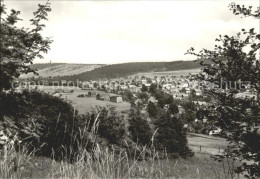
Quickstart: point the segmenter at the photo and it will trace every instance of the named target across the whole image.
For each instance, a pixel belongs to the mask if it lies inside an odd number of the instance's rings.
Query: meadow
[[[77,96],[81,94],[87,95],[89,91],[93,93],[105,94],[105,92],[103,91],[93,90],[82,90],[82,89],[75,86],[76,87],[69,87],[65,86],[61,87],[56,86],[52,86],[36,85],[38,86],[38,90],[43,91],[47,93],[54,94],[56,90],[61,90],[68,91],[65,93],[60,93],[60,97],[71,103],[80,114],[84,114],[88,112],[91,112],[92,108],[94,108],[97,106],[104,106],[102,107],[109,106],[115,106],[117,110],[117,111],[121,112],[122,111],[129,110],[131,105],[128,102],[124,101],[121,103],[116,103],[108,101],[96,100],[95,96],[82,98]],[[33,89],[36,87],[32,85],[30,88]],[[74,92],[70,93],[69,93],[72,89],[73,91]]]
[[[71,75],[75,75],[83,73],[89,71],[93,70],[102,66],[104,65],[88,64],[76,64],[57,63],[52,64],[52,63],[47,64],[35,64],[30,67],[38,69],[37,72],[39,75],[39,77],[43,77],[47,78],[51,76],[52,77],[62,76]],[[32,73],[27,73],[29,74],[24,74],[19,77],[21,78],[30,78],[36,76]]]
[[[108,101],[96,100],[96,98],[94,97],[86,97],[82,98],[76,97],[80,94],[82,94],[87,95],[87,91],[75,89],[73,93],[65,93],[61,96],[64,98],[72,102],[71,104],[78,110],[80,114],[85,114],[86,112],[90,112],[91,110],[97,106],[115,106],[118,112],[123,112],[121,111],[129,110],[131,105],[128,102],[124,101],[121,103],[116,103]],[[97,92],[101,94],[102,94],[106,93],[102,91],[89,90],[92,92]]]
[[[163,77],[170,76],[186,76],[190,74],[198,74],[201,70],[201,68],[196,68],[196,69],[180,70],[173,71],[169,71],[153,72],[146,72],[138,73],[134,75],[132,75],[132,77],[139,76],[139,77],[144,76],[149,78],[160,77],[165,76]]]
[[[0,161],[0,178],[81,178],[157,178],[202,179],[210,179],[243,178],[243,176],[234,174],[234,168],[239,164],[231,159],[221,162],[215,161],[211,156],[211,151],[205,150],[206,147],[214,149],[218,149],[215,144],[211,143],[207,137],[203,135],[197,135],[189,134],[189,142],[196,141],[194,145],[203,145],[203,150],[202,152],[194,150],[195,156],[184,159],[183,158],[169,159],[158,159],[156,151],[150,151],[150,154],[145,154],[142,152],[146,149],[140,149],[141,153],[140,155],[148,155],[148,159],[144,160],[133,159],[128,156],[126,152],[122,150],[119,154],[102,147],[98,145],[92,150],[92,154],[84,149],[73,164],[67,161],[70,161],[65,159],[57,161],[44,157],[36,157],[33,152],[28,152],[25,147],[18,153],[14,153],[12,146],[6,155],[10,157]],[[15,172],[13,172],[14,158],[18,158],[16,166],[19,169]],[[224,141],[224,139],[218,138],[214,138],[214,140]]]

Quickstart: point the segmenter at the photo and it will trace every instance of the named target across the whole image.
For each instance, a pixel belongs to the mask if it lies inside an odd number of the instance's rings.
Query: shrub
[[[56,152],[61,151],[61,146],[64,146],[64,148],[68,148],[73,145],[74,141],[72,135],[76,133],[81,123],[80,120],[81,120],[72,106],[72,105],[57,97],[54,97],[48,94],[36,91],[29,92],[24,90],[21,94],[12,92],[8,94],[1,93],[0,97],[1,99],[1,118],[2,119],[6,116],[13,120],[14,124],[17,128],[19,136],[22,138],[24,143],[30,144],[32,150],[41,146],[40,151],[39,149],[38,154],[46,156],[50,156],[52,152]]]
[[[79,94],[80,95],[76,96],[82,98],[86,96],[83,94]]]

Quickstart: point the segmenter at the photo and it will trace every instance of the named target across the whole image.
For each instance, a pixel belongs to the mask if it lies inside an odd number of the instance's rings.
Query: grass
[[[212,155],[214,155],[222,153],[228,144],[228,143],[225,139],[217,137],[209,136],[201,134],[197,134],[189,133],[187,136],[189,146],[194,152],[207,154]]]
[[[150,78],[154,78],[155,76],[159,77],[166,76],[172,77],[170,76],[182,76],[180,75],[185,76],[191,74],[189,73],[194,74],[198,74],[201,70],[201,68],[197,68],[197,69],[184,70],[170,71],[154,72],[148,72],[138,73],[131,76],[135,77],[133,76],[140,76],[138,77],[144,76]]]
[[[120,150],[119,155],[105,147],[101,147],[97,145],[90,151],[82,150],[73,164],[69,162],[70,158],[65,158],[60,161],[56,161],[49,158],[37,157],[34,152],[28,152],[25,146],[20,152],[15,152],[14,148],[11,146],[7,153],[7,157],[2,157],[0,161],[0,178],[183,178],[187,179],[192,178],[204,179],[213,178],[219,179],[230,178],[242,178],[244,177],[234,175],[234,168],[237,164],[231,160],[227,160],[223,162],[214,161],[210,155],[219,153],[219,146],[222,150],[226,147],[227,143],[224,139],[220,138],[197,134],[188,134],[188,140],[189,146],[195,153],[194,157],[192,157],[185,159],[160,159],[157,152],[151,151],[148,153],[147,160],[141,161],[131,158],[125,150]],[[78,104],[84,106],[82,112],[88,108],[82,104],[87,100],[95,100],[95,98],[80,98],[76,97],[79,93],[84,93],[85,91],[74,89],[74,93],[70,94],[66,94],[67,98],[74,99],[75,105]],[[88,102],[86,104],[94,105],[94,102]],[[97,101],[101,103],[105,101]],[[140,155],[144,155],[143,151]],[[51,88],[46,90],[52,90]],[[200,151],[200,146],[202,147]]]
[[[58,64],[52,63],[46,64],[35,64],[31,67],[38,69],[37,73],[42,77],[48,77],[50,76],[55,77],[60,76],[75,75],[89,71],[93,70],[102,66],[104,65],[92,64],[75,64],[57,63]],[[35,76],[34,74],[30,73],[29,74],[23,75],[22,74],[21,78],[29,78]]]
[[[87,94],[87,91],[82,91],[84,90],[78,91],[79,90],[74,90],[74,93],[66,94],[63,95],[63,98],[65,98],[72,102],[72,105],[78,110],[80,114],[83,114],[91,111],[91,109],[97,106],[105,106],[109,105],[116,106],[117,111],[119,112],[127,110],[129,110],[131,106],[131,104],[125,101],[124,101],[121,103],[116,103],[108,101],[96,100],[96,98],[94,97],[86,97],[82,98],[76,97],[80,94]]]
[[[174,178],[197,179],[207,179],[212,178],[216,179],[237,178],[243,178],[234,174],[234,169],[237,164],[232,160],[226,160],[222,162],[214,161],[208,152],[195,152],[195,156],[188,158],[168,159],[166,154],[163,155],[167,158],[162,159],[159,153],[151,148],[146,148],[146,145],[142,148],[135,148],[135,151],[130,154],[127,149],[114,150],[107,147],[95,144],[91,151],[87,151],[85,147],[88,141],[84,143],[79,140],[80,147],[81,149],[73,163],[70,162],[71,158],[64,157],[61,161],[56,161],[50,158],[36,156],[35,151],[29,152],[25,146],[21,146],[19,152],[16,152],[13,145],[8,145],[8,149],[5,154],[1,156],[0,165],[0,178],[76,178],[80,179],[87,178]],[[211,140],[210,139],[219,141],[219,145],[223,139],[201,135],[189,134],[189,143],[197,144],[213,148],[217,146],[207,140]],[[90,138],[95,137],[96,129],[99,123],[95,122],[90,134]],[[144,157],[147,160],[139,160]]]
[[[56,161],[49,158],[36,157],[33,153],[27,153],[26,150],[16,153],[11,149],[8,153],[8,158],[1,160],[0,167],[0,178],[81,178],[156,178],[168,178],[203,179],[214,178],[218,179],[223,178],[231,178],[231,175],[227,167],[228,166],[227,162],[222,163],[214,161],[208,154],[195,154],[195,156],[187,159],[172,159],[156,160],[156,153],[152,153],[147,160],[140,161],[132,159],[130,159],[126,152],[123,151],[117,155],[114,151],[111,151],[106,148],[101,149],[97,145],[91,153],[84,150],[78,157],[76,161],[72,164],[65,159],[61,161]],[[17,157],[17,171],[14,170],[14,158]],[[234,175],[233,179],[242,177]]]
[[[75,87],[71,87],[63,86],[65,87],[53,86],[48,86],[38,85],[38,89],[47,93],[53,93],[58,89],[62,89],[68,91],[73,90],[73,93],[63,93],[61,97],[71,102],[72,105],[78,110],[80,114],[84,114],[87,112],[91,112],[92,108],[95,108],[96,106],[100,106],[104,107],[108,105],[112,106],[116,106],[117,111],[122,112],[130,109],[131,105],[129,102],[124,101],[121,103],[116,103],[108,101],[96,100],[96,98],[94,97],[86,97],[82,98],[76,97],[80,94],[82,94],[87,95],[88,91],[95,92],[97,92],[101,94],[105,94],[105,92],[104,91],[90,90],[81,90],[81,88]],[[33,89],[36,87],[32,86],[30,87]]]

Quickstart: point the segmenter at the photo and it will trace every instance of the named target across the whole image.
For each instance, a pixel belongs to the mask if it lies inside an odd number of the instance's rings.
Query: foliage
[[[200,53],[195,53],[192,47],[187,53],[197,55],[199,59],[204,59],[203,68],[203,72],[197,77],[201,80],[207,81],[209,85],[215,84],[205,92],[213,96],[217,103],[216,108],[217,115],[215,115],[216,121],[223,131],[222,135],[228,139],[231,143],[230,146],[222,158],[229,157],[234,157],[250,162],[246,162],[236,171],[240,173],[245,172],[246,176],[250,178],[260,178],[260,159],[259,136],[259,123],[260,115],[259,100],[260,88],[259,84],[260,80],[260,66],[258,57],[258,53],[260,48],[260,34],[257,33],[252,29],[247,30],[243,29],[234,36],[223,35],[216,39],[217,44],[215,46],[214,50],[203,49]],[[235,15],[241,14],[247,16],[260,17],[260,9],[253,11],[252,7],[247,7],[234,4],[230,4],[230,8]],[[242,83],[242,84],[250,82],[250,85],[256,93],[256,97],[248,97],[244,99],[237,96],[241,88],[235,85]]]
[[[178,106],[173,102],[171,103],[170,103],[168,111],[172,114],[178,114],[179,112]]]
[[[192,155],[191,150],[188,148],[187,143],[186,133],[183,129],[183,124],[181,120],[175,117],[172,117],[167,114],[158,119],[155,124],[158,129],[157,134],[155,138],[155,144],[157,149],[160,150],[166,150],[168,154],[169,153],[175,153],[180,156],[185,158]]]
[[[143,83],[141,90],[141,92],[147,92],[148,90],[147,85],[146,87]]]
[[[205,114],[205,110],[203,109],[199,109],[196,113],[196,118],[200,120],[202,120],[204,118]]]
[[[134,97],[132,92],[129,90],[124,90],[123,94],[122,95],[123,100],[128,102],[132,102],[133,101],[133,97]]]
[[[129,125],[128,129],[131,135],[132,140],[137,143],[140,144],[145,145],[149,143],[152,137],[152,134],[151,129],[149,125],[148,121],[142,118],[139,110],[136,111],[136,112],[133,110],[131,110],[131,114],[129,116]]]
[[[135,74],[141,72],[159,71],[163,69],[167,71],[186,70],[191,69],[200,68],[200,66],[199,62],[189,61],[175,61],[171,62],[137,62],[118,64],[109,65],[99,68],[97,68],[91,71],[85,72],[81,74],[69,76],[64,76],[59,78],[58,79],[71,81],[75,81],[76,82],[77,80],[84,81],[104,79],[108,79],[122,77]],[[54,80],[58,80],[56,79],[54,77]]]
[[[35,58],[43,58],[41,54],[43,53],[47,53],[50,47],[51,39],[42,37],[40,33],[43,29],[46,26],[40,22],[43,20],[47,20],[47,14],[51,11],[50,4],[48,2],[44,5],[39,5],[38,10],[34,12],[34,18],[30,20],[32,24],[33,28],[30,29],[26,28],[18,28],[16,25],[17,22],[21,20],[19,17],[20,12],[12,9],[10,14],[7,15],[5,5],[0,4],[0,67],[0,90],[5,89],[10,89],[12,86],[12,81],[18,78],[22,73],[36,72],[27,64],[31,64]]]
[[[100,107],[97,112],[99,113],[98,120],[99,118],[99,121],[98,134],[102,137],[107,139],[110,143],[115,144],[120,144],[120,143],[125,137],[126,133],[126,129],[125,122],[123,116],[119,116],[117,112],[115,111],[115,107],[105,108],[107,107]]]
[[[148,100],[149,96],[147,92],[140,92],[142,93],[138,93],[137,96],[138,98],[146,101]]]
[[[72,142],[72,131],[79,127],[79,124],[81,124],[76,117],[77,113],[72,106],[68,103],[59,98],[43,93],[36,91],[25,91],[21,93],[14,93],[8,94],[2,93],[0,97],[1,99],[1,118],[8,117],[13,120],[15,125],[18,129],[18,135],[22,138],[24,143],[30,144],[33,149],[42,146],[40,151],[38,152],[42,155],[49,156],[54,150],[55,152],[62,146],[66,147],[71,146]]]
[[[154,95],[158,101],[158,103],[159,107],[163,108],[165,104],[169,104],[173,102],[173,96],[167,93],[162,92],[164,91],[158,90]]]
[[[157,91],[157,87],[158,89],[157,85],[159,84],[152,83],[149,88],[149,94],[150,92],[153,96]]]
[[[157,109],[156,105],[152,102],[149,102],[147,106],[147,111],[150,117],[156,117],[157,113]]]

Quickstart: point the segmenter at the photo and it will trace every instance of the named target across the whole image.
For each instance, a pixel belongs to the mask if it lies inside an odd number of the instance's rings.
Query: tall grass
[[[68,150],[64,149],[64,156],[61,160],[57,161],[53,159],[36,156],[36,151],[29,151],[26,146],[20,146],[19,150],[15,149],[14,145],[8,144],[6,148],[2,153],[0,163],[0,178],[74,178],[78,179],[89,178],[236,178],[233,172],[232,163],[228,163],[230,170],[230,173],[220,169],[226,169],[226,165],[218,165],[215,163],[211,166],[206,166],[208,161],[203,161],[204,159],[197,158],[189,159],[178,159],[172,160],[167,158],[167,153],[159,153],[152,147],[143,146],[141,147],[137,145],[131,147],[126,141],[125,144],[126,148],[119,148],[115,146],[110,147],[101,145],[94,142],[90,150],[88,147],[89,144],[96,140],[99,123],[98,115],[89,131],[90,126],[88,124],[79,131],[79,138],[74,138],[78,147],[77,151],[73,151],[73,146]],[[54,151],[52,155],[56,155]],[[209,171],[203,171],[203,169],[207,170]]]

